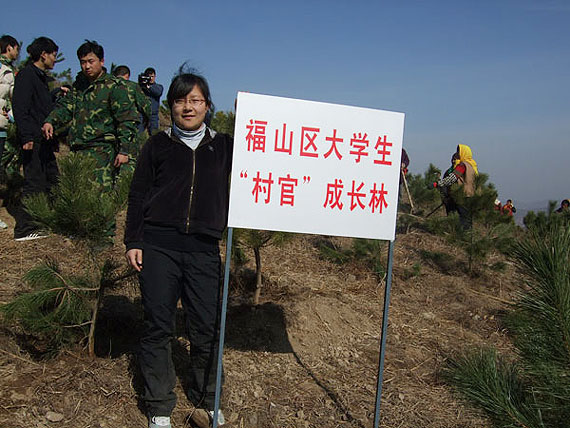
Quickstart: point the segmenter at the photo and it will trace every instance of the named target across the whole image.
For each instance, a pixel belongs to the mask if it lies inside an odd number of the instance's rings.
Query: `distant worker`
[[[497,211],[502,214],[502,208],[501,201],[499,199],[495,199],[494,206],[494,210]]]
[[[554,211],[557,213],[566,213],[570,212],[570,199],[565,199],[561,201],[560,207],[556,210]]]
[[[0,177],[3,181],[4,175],[4,166],[1,162],[3,157],[4,149],[7,137],[7,128],[9,123],[13,121],[13,115],[11,105],[11,101],[15,79],[12,65],[19,55],[20,46],[18,42],[14,37],[7,35],[0,36]],[[7,225],[4,221],[0,220],[0,229],[6,229]]]
[[[514,205],[513,204],[511,199],[508,199],[505,205],[502,207],[501,212],[501,213],[510,217],[513,217],[513,214],[516,213],[516,209]]]
[[[413,208],[413,204],[409,191],[407,187],[406,176],[408,172],[408,168],[410,161],[409,157],[405,149],[402,147],[401,158],[401,164],[399,182],[399,201],[401,201],[403,193],[406,192],[411,205]]]
[[[147,130],[149,126],[151,114],[151,106],[150,99],[145,94],[137,83],[130,80],[130,70],[128,66],[124,65],[119,65],[113,70],[113,74],[115,77],[124,79],[126,85],[129,90],[129,94],[140,115],[140,119],[139,132],[143,132]]]
[[[429,187],[437,188],[447,195],[444,201],[448,215],[450,212],[457,211],[459,215],[459,219],[463,230],[468,230],[472,228],[472,213],[470,210],[468,201],[475,193],[475,178],[478,174],[477,164],[472,157],[472,151],[468,145],[458,144],[456,153],[452,157],[452,169],[448,170],[448,174],[443,177],[438,181],[433,183]]]
[[[150,67],[138,76],[138,82],[146,96],[150,98],[151,106],[151,115],[148,130],[150,136],[152,136],[154,131],[159,129],[159,118],[160,98],[163,92],[163,86],[157,83],[156,82],[156,72],[154,68]]]
[[[104,48],[95,41],[86,41],[76,50],[82,71],[77,77],[71,94],[63,98],[45,121],[42,130],[47,139],[52,139],[55,129],[69,127],[69,141],[71,150],[88,155],[96,161],[96,179],[107,189],[113,188],[120,166],[129,163],[129,156],[134,149],[139,117],[123,79],[119,79],[107,73],[104,67]]]
[[[450,195],[450,187],[438,187],[446,213],[448,216],[453,212],[457,212],[456,205]],[[445,179],[454,171],[456,163],[457,157],[457,153],[453,153],[451,160],[451,165],[443,174],[442,178]],[[433,187],[433,183],[430,187]]]
[[[401,166],[400,183],[402,183],[404,177],[407,175],[410,162],[409,156],[404,148],[402,148],[401,159]]]

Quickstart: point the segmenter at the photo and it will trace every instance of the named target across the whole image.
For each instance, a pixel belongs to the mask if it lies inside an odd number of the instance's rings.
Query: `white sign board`
[[[385,111],[239,92],[236,116],[228,227],[394,240],[399,184],[400,163],[404,124],[404,113]]]

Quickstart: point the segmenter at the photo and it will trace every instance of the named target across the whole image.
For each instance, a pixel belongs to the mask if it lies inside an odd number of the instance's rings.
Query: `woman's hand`
[[[125,254],[128,264],[134,268],[139,273],[142,269],[142,258],[143,250],[141,249],[130,249]]]

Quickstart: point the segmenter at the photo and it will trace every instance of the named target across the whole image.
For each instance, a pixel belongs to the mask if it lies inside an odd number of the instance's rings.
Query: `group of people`
[[[516,208],[513,203],[511,199],[508,199],[504,205],[502,205],[500,200],[496,198],[494,205],[494,209],[500,213],[500,214],[505,215],[509,217],[513,217],[514,213],[516,213]]]
[[[27,48],[28,60],[23,68],[16,73],[13,66],[20,53],[20,44],[13,36],[5,35],[0,38],[0,105],[2,112],[0,119],[0,153],[4,149],[7,135],[6,130],[9,122],[15,122],[24,175],[22,198],[41,192],[48,194],[57,181],[58,171],[55,154],[58,150],[60,139],[65,138],[71,150],[86,154],[96,160],[96,177],[107,188],[112,187],[121,167],[133,166],[139,149],[137,135],[141,131],[151,136],[158,128],[158,110],[163,87],[155,82],[156,72],[151,67],[144,72],[146,78],[144,85],[129,81],[130,71],[127,66],[119,66],[113,75],[109,74],[104,66],[104,48],[95,41],[86,41],[76,50],[81,70],[71,87],[64,86],[49,88],[53,79],[49,73],[56,65],[59,46],[48,37],[37,37]],[[44,237],[25,210],[20,206],[14,210],[15,221],[14,236],[15,241],[26,241]],[[7,227],[3,221],[0,227]]]
[[[72,151],[80,152],[95,159],[97,181],[107,189],[111,189],[120,170],[137,159],[129,195],[124,241],[127,263],[138,273],[145,316],[138,358],[144,383],[143,399],[146,403],[149,428],[170,428],[172,412],[176,403],[176,375],[172,358],[172,344],[178,300],[182,303],[188,335],[191,343],[188,398],[195,407],[189,418],[201,428],[224,424],[224,413],[214,414],[221,303],[221,268],[219,241],[227,223],[233,140],[229,135],[214,132],[206,123],[213,105],[206,78],[194,72],[181,70],[172,80],[166,97],[171,116],[171,127],[157,133],[159,106],[163,88],[156,83],[156,71],[150,67],[140,75],[137,83],[130,81],[130,69],[123,65],[116,67],[110,75],[104,68],[104,48],[95,41],[86,41],[76,50],[81,69],[72,87],[49,88],[49,73],[57,62],[58,45],[47,37],[38,37],[27,48],[29,62],[16,76],[11,65],[19,56],[20,46],[15,38],[5,35],[0,38],[0,158],[5,143],[8,122],[15,121],[23,156],[24,196],[39,192],[49,193],[57,180],[58,172],[55,155],[59,138],[66,138]],[[466,198],[474,197],[478,170],[470,146],[459,144],[451,159],[451,165],[441,178],[429,186],[440,190],[447,213],[456,212],[465,231],[472,227],[472,218]],[[15,240],[29,240],[41,237],[27,213],[20,208],[14,233]],[[500,210],[511,217],[516,210],[510,199]],[[402,151],[402,176],[403,182],[410,158]],[[139,132],[149,133],[142,149],[136,143]],[[559,209],[567,211],[570,202],[566,199]]]
[[[147,69],[137,84],[129,83],[130,71],[126,66],[116,67],[112,76],[105,71],[103,47],[93,41],[85,41],[76,52],[82,69],[71,88],[58,88],[51,92],[48,86],[49,74],[57,60],[58,46],[48,37],[37,38],[28,46],[29,62],[15,77],[11,64],[18,57],[20,46],[14,37],[1,36],[2,85],[8,81],[9,91],[2,89],[4,128],[8,120],[15,120],[24,157],[24,195],[40,191],[48,193],[57,180],[58,172],[54,154],[59,137],[65,136],[72,151],[80,152],[96,160],[96,179],[107,189],[112,187],[118,171],[138,157],[129,194],[124,240],[127,263],[138,272],[145,318],[141,335],[138,359],[144,383],[143,399],[146,403],[149,428],[170,428],[172,412],[176,403],[176,376],[172,359],[172,344],[178,300],[182,302],[188,335],[191,341],[188,398],[195,408],[189,416],[195,425],[202,428],[211,427],[215,418],[218,426],[225,422],[222,410],[214,415],[221,304],[221,263],[218,244],[227,223],[229,196],[229,180],[234,140],[228,135],[214,132],[205,122],[213,105],[208,84],[205,78],[194,72],[181,70],[173,79],[166,95],[171,114],[171,125],[166,131],[154,132],[158,124],[158,108],[162,87],[155,82],[155,70]],[[22,209],[15,233],[16,240],[36,239],[39,235],[24,218],[27,214]],[[149,137],[140,150],[135,144],[137,133],[148,118]],[[150,107],[141,92],[150,100]],[[4,144],[6,133],[0,135]]]
[[[476,161],[473,158],[472,152],[470,147],[460,143],[451,157],[451,166],[447,169],[439,180],[429,184],[428,188],[431,189],[437,188],[440,192],[442,199],[442,203],[445,207],[447,215],[457,211],[461,227],[465,230],[470,230],[472,227],[472,220],[473,214],[469,206],[469,199],[475,195],[476,186],[475,181],[477,175],[479,174]],[[494,209],[502,215],[512,218],[517,211],[513,203],[512,199],[508,199],[503,206],[498,198],[494,203]],[[555,213],[563,213],[570,212],[570,199],[563,199]],[[409,158],[403,149],[402,156],[402,171],[406,170],[409,163]]]

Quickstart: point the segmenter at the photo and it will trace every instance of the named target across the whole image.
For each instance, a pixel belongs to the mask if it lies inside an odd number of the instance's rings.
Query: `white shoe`
[[[19,242],[40,239],[48,237],[48,235],[36,232],[33,232],[23,237],[15,238],[14,240]]]
[[[170,417],[166,416],[152,416],[154,417],[149,417],[149,428],[171,428],[171,426]]]

